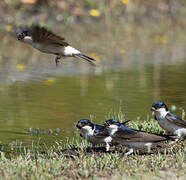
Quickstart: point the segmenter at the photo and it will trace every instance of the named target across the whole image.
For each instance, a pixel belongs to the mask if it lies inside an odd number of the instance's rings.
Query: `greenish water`
[[[0,48],[1,55],[0,58],[0,144],[5,145],[13,145],[21,143],[24,145],[29,145],[40,138],[40,141],[50,145],[56,141],[74,137],[75,127],[77,121],[82,118],[88,118],[93,117],[95,123],[101,123],[108,117],[112,116],[114,111],[116,113],[121,109],[127,119],[134,120],[138,119],[142,120],[146,119],[148,115],[151,116],[150,108],[152,103],[156,101],[163,100],[169,106],[174,105],[178,107],[186,108],[186,59],[183,46],[179,41],[177,42],[179,51],[175,49],[170,56],[170,51],[171,44],[154,46],[149,49],[148,44],[145,49],[135,44],[133,48],[128,48],[127,53],[119,53],[117,49],[109,49],[116,52],[111,54],[108,49],[103,55],[95,45],[97,42],[92,41],[93,47],[82,45],[81,49],[85,48],[85,52],[96,52],[100,57],[100,62],[95,69],[85,62],[79,62],[75,59],[65,60],[59,67],[55,68],[54,56],[43,54],[26,46],[16,41],[10,37],[5,37]],[[40,128],[42,134],[38,135],[30,132],[29,128]],[[178,109],[176,112],[179,116],[182,111]],[[79,47],[75,41],[74,47]],[[178,56],[175,56],[174,51]],[[179,47],[182,47],[181,51]]]

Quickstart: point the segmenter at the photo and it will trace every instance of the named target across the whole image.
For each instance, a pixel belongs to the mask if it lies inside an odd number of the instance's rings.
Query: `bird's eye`
[[[23,34],[26,36],[30,35],[29,34],[29,32],[30,31],[27,30],[23,31]]]
[[[20,34],[17,34],[17,38],[18,40],[22,40],[24,37],[22,33],[18,33]]]
[[[164,106],[164,103],[162,102],[157,102],[153,104],[152,107],[155,107],[153,108],[158,109]]]
[[[161,107],[162,106],[158,105],[155,107],[157,109]]]

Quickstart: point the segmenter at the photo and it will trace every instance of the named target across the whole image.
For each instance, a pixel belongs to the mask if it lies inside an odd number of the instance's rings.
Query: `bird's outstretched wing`
[[[49,44],[57,44],[63,46],[68,46],[68,44],[65,40],[65,38],[61,37],[57,35],[56,35],[50,31],[43,27],[41,27],[37,25],[34,25],[30,27],[30,30],[31,36],[33,40],[33,42],[37,42]]]
[[[167,112],[166,119],[171,123],[173,123],[177,125],[182,126],[185,128],[186,128],[186,121],[182,120],[181,118],[170,112],[168,114]]]

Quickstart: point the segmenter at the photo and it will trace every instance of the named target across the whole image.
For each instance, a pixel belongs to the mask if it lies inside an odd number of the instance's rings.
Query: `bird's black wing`
[[[50,31],[43,27],[41,27],[37,25],[34,25],[30,27],[30,30],[31,36],[33,40],[33,42],[36,42],[50,44],[54,44],[58,45],[56,44],[63,46],[68,46],[68,44],[65,40],[65,38],[61,37],[57,35],[56,35]]]
[[[95,137],[100,138],[108,137],[109,135],[108,131],[105,129],[106,130],[95,133],[94,134]]]
[[[185,128],[186,128],[186,121],[182,120],[181,118],[170,112],[168,114],[167,112],[166,119],[171,123],[173,123],[177,125],[182,126]]]
[[[109,134],[107,130],[104,126],[96,125],[95,124],[94,136],[99,138],[103,138],[109,136]]]
[[[132,120],[127,120],[121,123],[121,124],[125,125]]]
[[[170,139],[165,136],[158,135],[154,134],[141,131],[136,131],[132,129],[133,130],[126,130],[120,129],[114,134],[113,138],[114,138],[122,140],[129,142],[158,142],[167,140]]]
[[[100,125],[94,124],[94,132],[96,133],[102,131],[104,131],[105,127]]]

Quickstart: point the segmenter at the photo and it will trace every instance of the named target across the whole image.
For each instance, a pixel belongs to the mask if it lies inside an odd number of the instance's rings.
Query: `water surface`
[[[41,141],[47,144],[51,144],[59,140],[74,137],[75,125],[79,119],[93,117],[95,123],[101,123],[108,117],[112,117],[114,113],[118,113],[120,109],[125,115],[126,119],[137,120],[135,119],[145,120],[148,115],[151,115],[150,109],[153,102],[161,100],[165,101],[169,106],[174,105],[178,107],[186,107],[186,98],[185,94],[186,84],[186,64],[185,47],[181,39],[176,42],[177,48],[171,44],[158,44],[148,41],[146,46],[139,43],[139,38],[133,39],[133,46],[131,43],[127,48],[126,44],[122,44],[115,36],[109,36],[109,41],[119,42],[120,46],[114,45],[107,45],[105,37],[100,36],[101,42],[97,39],[93,40],[93,34],[89,34],[88,38],[82,31],[81,37],[92,39],[92,43],[79,45],[75,36],[70,37],[72,42],[74,38],[74,46],[78,47],[88,53],[94,53],[98,58],[98,63],[96,68],[92,67],[88,63],[72,58],[64,60],[60,66],[56,68],[54,61],[54,56],[41,53],[17,41],[12,37],[7,35],[1,34],[3,40],[0,49],[1,54],[0,61],[0,144],[5,145],[13,145],[17,143],[23,143],[23,145],[30,145],[33,141]],[[30,128],[40,128],[41,134],[37,135],[30,132]],[[100,49],[97,44],[104,44],[104,48]],[[176,112],[179,116],[181,112],[179,109]]]

